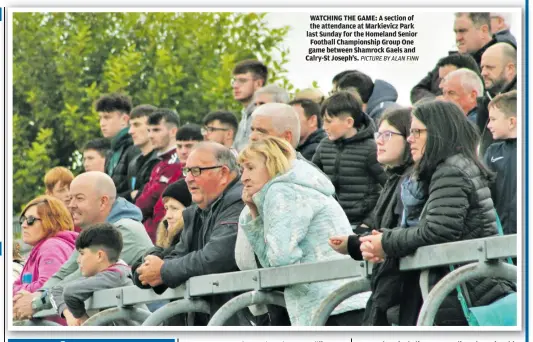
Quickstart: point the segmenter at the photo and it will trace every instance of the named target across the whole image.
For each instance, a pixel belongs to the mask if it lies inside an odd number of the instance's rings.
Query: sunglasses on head
[[[39,218],[35,217],[31,215],[27,217],[25,216],[21,216],[19,219],[19,224],[21,225],[26,221],[28,226],[32,226],[37,220],[42,220]]]

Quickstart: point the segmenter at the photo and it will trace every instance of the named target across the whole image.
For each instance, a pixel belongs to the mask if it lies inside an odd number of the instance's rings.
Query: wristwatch
[[[31,305],[34,312],[37,312],[43,310],[45,303],[46,303],[47,291],[44,291],[40,296],[33,298],[32,303]]]

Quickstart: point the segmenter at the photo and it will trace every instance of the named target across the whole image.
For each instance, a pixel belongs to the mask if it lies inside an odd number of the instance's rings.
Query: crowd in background
[[[422,304],[417,272],[400,272],[397,261],[422,246],[504,234],[517,234],[517,45],[501,13],[456,13],[454,27],[458,49],[437,61],[434,69],[411,89],[411,108],[397,105],[397,88],[385,80],[374,79],[355,66],[332,77],[332,89],[328,96],[313,88],[298,91],[292,99],[287,90],[268,82],[268,67],[258,60],[243,60],[234,67],[232,80],[233,98],[243,106],[239,114],[222,109],[205,114],[202,124],[182,124],[178,112],[152,104],[133,105],[134,101],[123,93],[106,94],[95,100],[102,136],[88,142],[83,148],[84,172],[76,176],[62,165],[47,171],[44,181],[46,193],[27,203],[20,216],[24,242],[33,247],[26,259],[15,248],[13,293],[14,319],[25,319],[42,310],[54,307],[58,315],[50,319],[65,325],[82,325],[91,315],[83,304],[97,290],[134,285],[160,293],[179,286],[193,276],[339,259],[345,254],[374,263],[371,291],[352,296],[335,308],[326,325],[414,325]],[[321,300],[351,279],[282,287],[287,308],[256,304],[234,316],[227,325],[308,325]],[[469,281],[465,284],[472,306],[487,305],[516,291],[515,283],[491,277]],[[210,297],[211,314],[179,315],[168,320],[167,325],[206,325],[211,315],[236,294],[225,294]],[[436,325],[468,325],[455,293],[447,297],[437,315]],[[449,268],[433,268],[430,273],[430,287],[449,272]],[[165,301],[148,305],[151,312],[164,305]]]

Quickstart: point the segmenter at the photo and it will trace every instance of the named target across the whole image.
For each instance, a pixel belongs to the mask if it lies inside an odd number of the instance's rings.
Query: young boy
[[[371,120],[361,109],[361,105],[352,94],[346,91],[339,91],[326,100],[322,106],[321,113],[324,119],[323,127],[327,134],[328,138],[321,141],[311,161],[320,168],[331,180],[335,188],[339,203],[343,208],[352,226],[359,226],[367,215],[375,206],[381,190],[381,186],[385,184],[387,178],[383,169],[377,161],[377,147],[374,137],[374,126]]]
[[[51,289],[51,302],[58,314],[66,318],[68,326],[80,326],[89,318],[85,309],[84,301],[91,297],[95,291],[132,285],[130,267],[123,261],[118,259],[123,247],[122,234],[109,223],[103,223],[94,225],[82,231],[76,240],[76,248],[79,252],[78,263],[83,277],[69,283],[64,287],[59,285]]]
[[[496,142],[489,146],[484,157],[484,162],[492,171],[496,172],[496,179],[491,188],[492,198],[503,227],[504,234],[516,234],[517,230],[516,214],[517,208],[517,198],[516,194],[517,182],[517,171],[516,167],[517,157],[517,91],[511,91],[509,92],[500,94],[493,98],[488,107],[489,111],[489,122],[487,126]]]

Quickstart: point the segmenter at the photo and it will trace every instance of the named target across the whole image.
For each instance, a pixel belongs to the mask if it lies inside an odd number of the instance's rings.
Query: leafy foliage
[[[15,13],[13,21],[13,92],[14,115],[13,119],[14,145],[14,208],[15,212],[24,204],[42,191],[42,179],[47,169],[60,165],[69,167],[76,173],[80,171],[79,151],[88,140],[100,136],[97,117],[92,104],[101,94],[118,91],[126,92],[134,99],[134,105],[146,103],[178,110],[183,122],[199,123],[205,114],[215,109],[227,109],[239,114],[241,106],[232,98],[230,82],[232,69],[238,61],[249,58],[260,59],[269,66],[269,83],[277,83],[292,92],[294,88],[285,77],[288,51],[282,44],[289,28],[269,28],[264,13]]]

